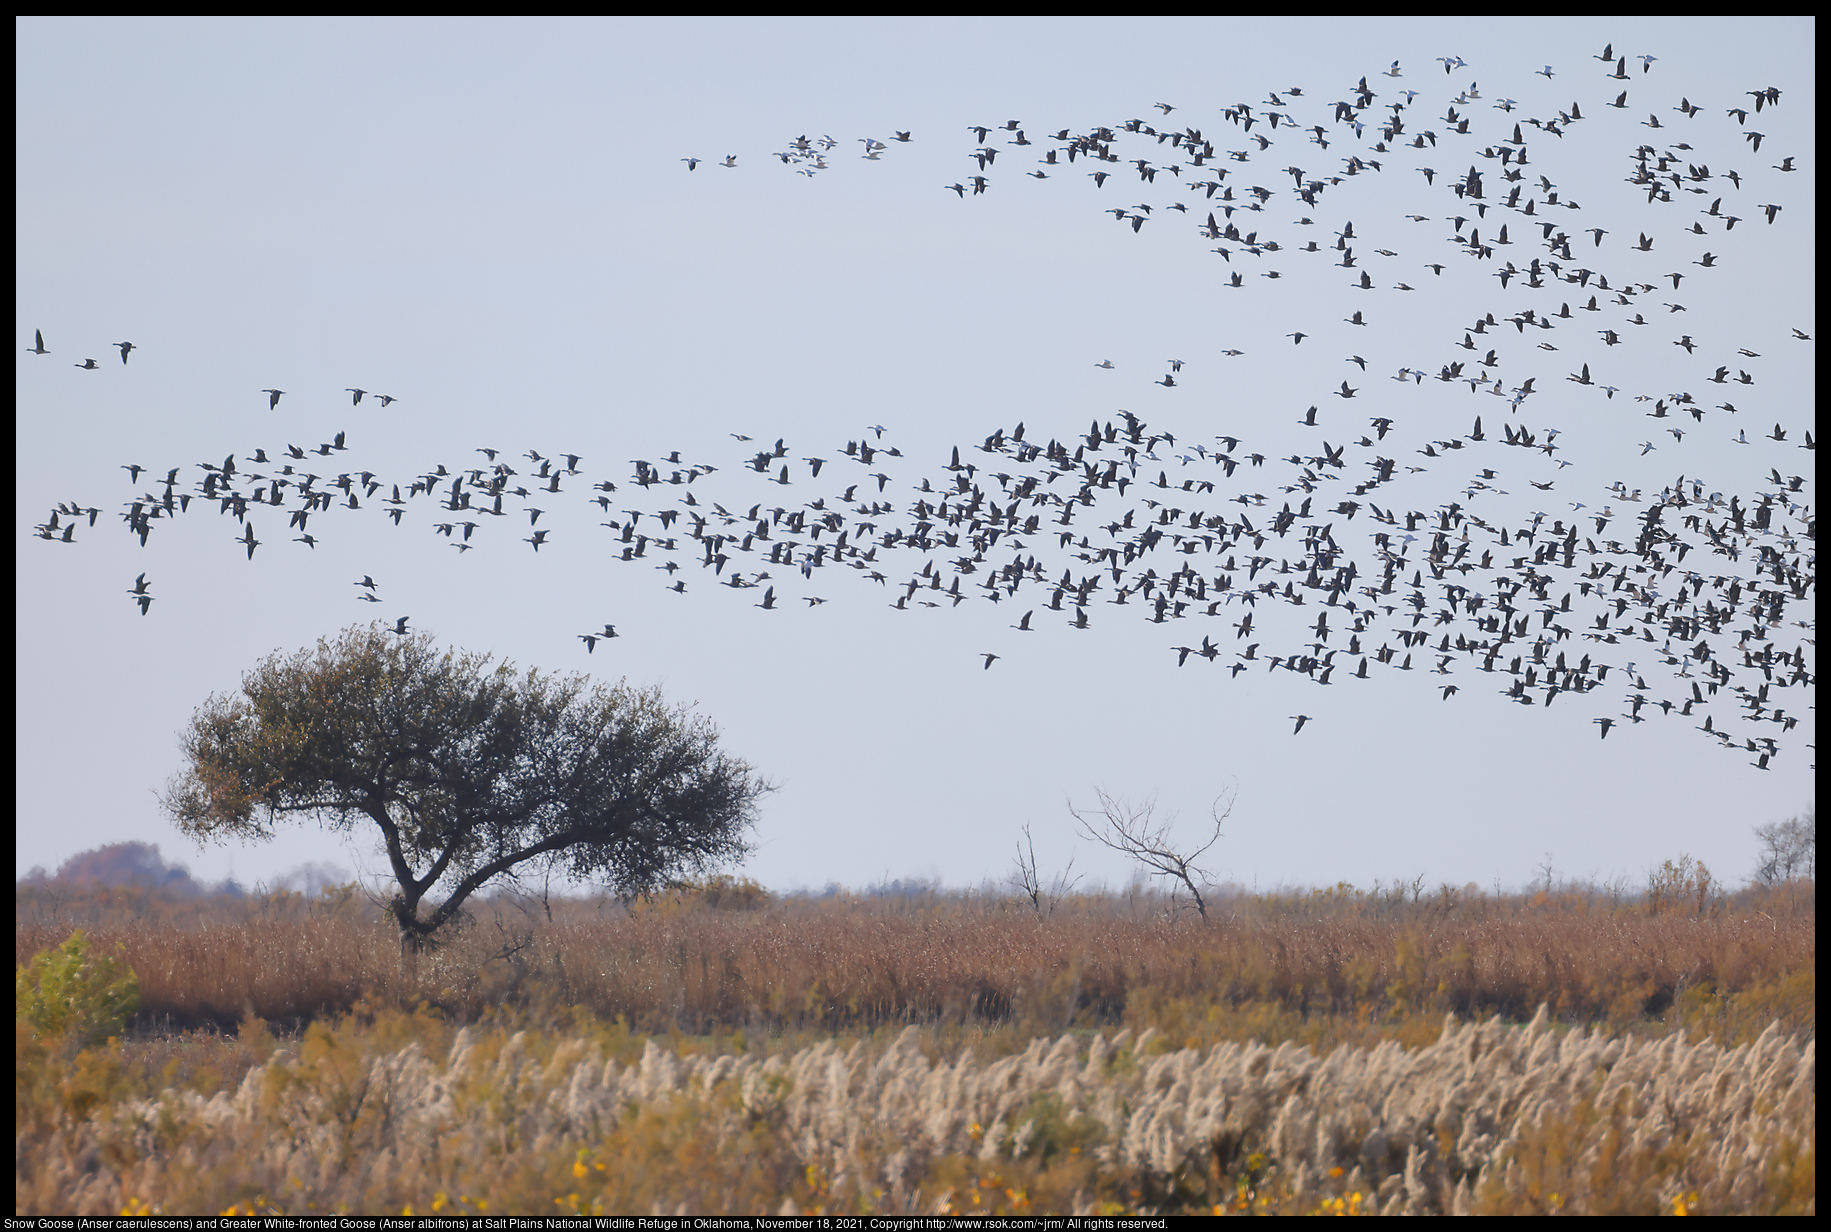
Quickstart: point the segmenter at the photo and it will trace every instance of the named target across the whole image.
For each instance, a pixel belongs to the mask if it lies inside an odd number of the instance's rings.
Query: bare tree
[[[1755,876],[1760,883],[1771,886],[1799,877],[1815,880],[1815,809],[1809,807],[1803,814],[1782,822],[1766,824],[1755,828],[1755,834],[1762,844],[1761,857]]]
[[[1045,917],[1044,898],[1049,898],[1048,914],[1052,914],[1054,905],[1071,890],[1080,878],[1069,879],[1068,875],[1072,870],[1073,859],[1064,871],[1056,876],[1050,888],[1045,892],[1039,877],[1030,827],[1027,823],[1022,830],[1023,837],[1017,844],[1017,870],[1010,878],[1010,883],[1028,899],[1039,918]]]
[[[1154,823],[1155,797],[1138,807],[1129,806],[1097,789],[1098,809],[1076,809],[1070,801],[1069,809],[1086,837],[1141,864],[1153,876],[1165,876],[1189,890],[1201,919],[1207,920],[1205,905],[1197,883],[1208,879],[1195,862],[1222,837],[1222,824],[1230,814],[1235,800],[1232,794],[1222,795],[1210,808],[1213,831],[1201,845],[1190,849],[1172,838],[1174,814]]]

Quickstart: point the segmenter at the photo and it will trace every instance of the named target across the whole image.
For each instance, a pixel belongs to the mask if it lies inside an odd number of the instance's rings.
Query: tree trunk
[[[393,905],[393,911],[400,934],[401,975],[411,985],[417,985],[420,972],[420,957],[426,947],[427,937],[419,926],[417,915],[417,903],[409,904],[403,899],[397,898]]]
[[[418,985],[419,977],[420,956],[423,948],[422,939],[413,931],[403,929],[400,936],[401,974],[409,986]]]

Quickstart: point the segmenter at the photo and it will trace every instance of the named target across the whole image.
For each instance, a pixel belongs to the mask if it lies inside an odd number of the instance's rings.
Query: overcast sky
[[[148,840],[201,876],[267,880],[309,860],[379,871],[376,853],[301,828],[265,846],[195,848],[157,813],[187,716],[265,656],[380,617],[525,665],[657,685],[720,724],[726,746],[774,781],[745,871],[776,889],[918,877],[965,885],[1005,876],[1026,823],[1042,868],[1123,883],[1126,862],[1076,836],[1068,803],[1151,798],[1192,837],[1223,794],[1234,804],[1207,869],[1249,887],[1400,879],[1522,885],[1549,854],[1560,876],[1631,879],[1685,851],[1734,880],[1754,867],[1753,829],[1811,805],[1815,711],[1784,669],[1758,720],[1729,692],[1681,717],[1702,666],[1656,642],[1587,640],[1600,597],[1579,595],[1559,651],[1613,665],[1602,688],[1523,706],[1504,694],[1519,678],[1436,645],[1478,629],[1462,615],[1405,648],[1408,609],[1380,614],[1351,654],[1352,616],[1331,616],[1332,680],[1266,665],[1311,643],[1322,600],[1202,603],[1161,624],[1142,591],[1117,607],[1110,564],[1083,560],[1173,507],[1251,521],[1271,561],[1300,560],[1322,526],[1365,585],[1408,548],[1396,605],[1429,543],[1399,544],[1407,512],[1479,516],[1471,552],[1502,554],[1487,531],[1557,522],[1631,550],[1647,500],[1676,481],[1781,512],[1733,561],[1701,544],[1673,575],[1638,579],[1670,603],[1690,570],[1752,584],[1762,543],[1807,579],[1765,638],[1815,671],[1811,452],[1814,326],[1815,25],[1807,19],[339,20],[107,19],[17,23],[18,870],[112,841]],[[883,548],[868,568],[773,566],[756,550],[714,575],[691,538],[621,561],[629,511],[730,509],[743,535],[752,504],[905,530],[954,483],[953,448],[995,501],[1044,464],[1012,457],[1007,434],[1067,444],[1130,412],[1155,442],[1089,454],[1128,476],[1062,531],[1059,505],[958,573],[968,548]],[[434,497],[314,513],[308,546],[271,505],[236,519],[200,497],[141,544],[120,516],[176,466],[186,494],[230,453],[242,474],[278,475],[292,444],[321,489],[366,470],[388,485],[505,462],[523,487],[462,551]],[[1710,173],[1660,203],[1629,182],[1641,144]],[[1603,271],[1626,302],[1571,284],[1526,285],[1534,259]],[[1048,602],[1062,574],[1104,576],[1081,629]],[[33,536],[58,504],[102,510],[66,543]],[[717,467],[688,484],[639,486],[633,461]],[[991,603],[984,579],[1014,556],[1038,562],[1026,586]],[[1067,161],[1065,140],[1106,126],[1117,162]],[[1351,515],[1335,512],[1385,456],[1396,472]],[[1734,647],[1742,616],[1714,640],[1749,690],[1764,682]],[[1207,163],[1126,123],[1204,135]],[[527,453],[580,461],[552,494]],[[968,596],[903,595],[925,565]],[[1135,565],[1163,577],[1185,563],[1168,540]],[[1554,607],[1593,559],[1548,568]],[[1265,526],[1309,497],[1316,509],[1283,538]],[[1706,714],[1739,734],[1734,749],[1697,730]],[[901,451],[864,464],[843,452],[855,441]],[[1434,379],[1455,361],[1499,386]],[[1453,191],[1477,166],[1487,210]],[[821,168],[790,143],[831,137]],[[1569,235],[1569,261],[1547,248],[1542,222]],[[1502,425],[1559,449],[1508,448]],[[1397,101],[1405,132],[1374,151]],[[1765,771],[1740,740],[1775,740]],[[1449,577],[1491,594],[1494,570]],[[1221,169],[1233,202],[1197,187]],[[1398,658],[1352,673],[1383,642]],[[1045,489],[1072,498],[1083,468]],[[1231,479],[1213,458],[1237,437]],[[127,594],[145,572],[151,612]],[[1487,312],[1498,327],[1458,346]]]

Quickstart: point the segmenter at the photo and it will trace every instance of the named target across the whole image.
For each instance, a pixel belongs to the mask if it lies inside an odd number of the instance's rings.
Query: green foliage
[[[16,967],[16,1015],[41,1036],[72,1038],[82,1044],[93,1044],[118,1034],[140,1005],[139,979],[124,961],[112,956],[92,956],[83,930],[75,930],[61,947],[36,953],[29,965]]]
[[[1015,1157],[1027,1157],[1046,1166],[1065,1156],[1078,1155],[1102,1143],[1107,1136],[1105,1125],[1095,1117],[1086,1115],[1066,1103],[1059,1091],[1045,1090],[1033,1094],[1025,1111],[1011,1119],[1019,1124],[1010,1142],[1010,1153]]]
[[[653,891],[684,872],[702,873],[749,850],[744,839],[767,783],[718,748],[718,732],[707,719],[665,704],[658,690],[597,686],[583,676],[557,677],[493,664],[489,655],[436,650],[429,634],[402,636],[373,624],[289,656],[276,653],[245,676],[239,695],[214,695],[196,712],[182,741],[187,764],[162,797],[162,806],[184,832],[194,838],[268,837],[276,820],[296,814],[340,830],[371,823],[380,830],[398,890],[389,909],[413,949],[458,915],[463,902],[491,879],[536,868],[632,893]],[[420,902],[441,882],[448,892],[439,907],[422,920]]]

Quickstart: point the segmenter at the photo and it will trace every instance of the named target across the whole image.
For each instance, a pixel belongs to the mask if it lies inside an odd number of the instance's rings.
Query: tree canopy
[[[494,878],[540,869],[634,893],[653,889],[685,871],[701,872],[744,854],[758,799],[771,788],[750,766],[719,751],[717,728],[685,707],[668,707],[659,691],[492,665],[493,655],[436,649],[428,632],[404,636],[371,624],[291,655],[276,652],[245,676],[239,693],[214,695],[194,714],[181,742],[187,763],[160,798],[163,808],[185,834],[200,839],[266,838],[280,821],[298,816],[346,833],[366,820],[377,826],[398,888],[390,904],[406,949],[414,950],[452,919],[466,899]],[[443,880],[444,900],[422,919],[420,903]]]

